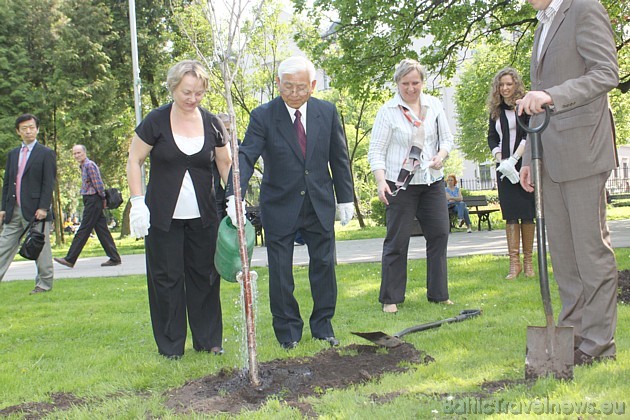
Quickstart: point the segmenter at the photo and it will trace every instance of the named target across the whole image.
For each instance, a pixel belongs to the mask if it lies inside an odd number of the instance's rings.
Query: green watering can
[[[236,227],[232,225],[230,218],[226,215],[220,223],[217,236],[217,242],[214,259],[215,267],[222,278],[230,282],[237,282],[237,275],[242,269],[239,247],[238,236],[238,231]],[[251,261],[255,240],[255,230],[251,223],[247,222],[244,226],[248,257],[248,265]]]

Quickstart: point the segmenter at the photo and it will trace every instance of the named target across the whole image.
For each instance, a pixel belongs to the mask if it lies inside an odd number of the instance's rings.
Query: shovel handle
[[[517,104],[516,110],[517,118],[518,125],[526,132],[531,135],[531,146],[532,160],[538,159],[542,159],[542,147],[540,139],[540,134],[547,126],[549,124],[551,112],[548,105],[543,105],[545,112],[544,120],[539,126],[535,127],[531,127],[521,119],[518,115],[519,108]]]
[[[410,327],[403,330],[395,334],[394,333],[394,337],[401,338],[401,337],[410,333],[417,332],[439,327],[443,324],[448,323],[459,322],[472,317],[479,315],[482,311],[479,309],[474,309],[472,310],[462,310],[458,316],[445,319],[433,322]]]
[[[531,127],[518,116],[519,106],[518,104],[516,107],[517,121],[519,125],[525,131],[529,134],[539,133],[543,131],[547,126],[550,120],[550,116],[551,112],[548,105],[544,104],[543,107],[545,111],[545,117],[543,123],[537,127]]]
[[[545,114],[545,118],[542,124],[535,128],[531,128],[525,124],[521,119],[517,117],[518,123],[530,136],[532,159],[532,174],[534,185],[534,193],[536,213],[537,240],[538,256],[539,279],[541,294],[546,320],[546,324],[548,328],[555,326],[551,301],[548,276],[547,263],[547,257],[545,228],[543,198],[542,193],[542,159],[543,151],[540,137],[540,133],[547,127],[550,119],[550,111],[548,106],[544,104]]]

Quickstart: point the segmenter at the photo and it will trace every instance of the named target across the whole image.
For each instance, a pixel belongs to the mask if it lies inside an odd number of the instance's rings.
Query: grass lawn
[[[307,401],[319,416],[338,419],[361,419],[454,418],[462,403],[484,395],[484,401],[511,403],[526,407],[538,400],[571,404],[591,403],[590,408],[602,408],[605,403],[616,403],[626,412],[616,418],[628,418],[630,411],[630,306],[620,303],[617,332],[617,361],[576,368],[574,381],[538,380],[534,385],[516,384],[490,395],[483,392],[482,383],[489,381],[518,381],[524,377],[526,327],[545,325],[537,280],[520,279],[512,282],[503,279],[508,266],[507,257],[487,256],[449,258],[449,282],[453,307],[430,304],[425,299],[425,260],[409,261],[410,278],[406,301],[397,315],[383,314],[377,301],[381,264],[344,264],[337,267],[339,294],[334,326],[342,345],[366,342],[349,331],[382,331],[392,334],[407,327],[453,316],[463,309],[482,308],[484,315],[467,321],[405,336],[403,340],[435,357],[435,363],[415,366],[403,374],[388,374],[379,379],[343,390],[324,390],[319,398],[309,397]],[[180,418],[165,408],[163,393],[190,380],[217,373],[224,368],[247,366],[241,340],[243,329],[238,284],[222,282],[222,299],[224,319],[225,354],[221,357],[193,352],[189,337],[185,355],[180,361],[170,361],[158,355],[151,331],[145,276],[57,279],[52,293],[29,296],[30,282],[1,282],[0,331],[0,409],[28,402],[51,401],[50,393],[70,393],[89,403],[47,415],[50,419]],[[258,357],[260,362],[281,358],[310,356],[325,348],[325,344],[311,340],[308,326],[298,348],[290,352],[281,349],[273,336],[268,300],[267,269],[258,268],[257,323]],[[302,417],[298,411],[283,404],[281,399],[273,399],[259,410],[242,414],[243,419],[291,419]],[[310,313],[311,301],[306,268],[297,267],[296,272],[296,296],[301,304],[303,317]],[[616,249],[620,269],[630,269],[630,249]],[[559,308],[556,286],[551,285],[556,315]],[[466,415],[459,418],[503,418],[498,415]],[[588,413],[581,418],[599,418]],[[562,418],[578,418],[575,413]],[[530,415],[536,418],[560,417]]]

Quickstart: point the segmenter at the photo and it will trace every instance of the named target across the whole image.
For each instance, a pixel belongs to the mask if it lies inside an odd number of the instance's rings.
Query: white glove
[[[506,177],[512,184],[516,184],[520,182],[520,180],[518,172],[515,168],[515,166],[518,161],[518,159],[513,155],[508,158],[502,161],[496,171],[502,172],[501,180]]]
[[[150,211],[145,202],[145,196],[135,196],[130,199],[132,206],[130,212],[130,225],[131,235],[137,238],[142,238],[148,235],[148,230],[150,226]]]
[[[354,214],[354,203],[351,202],[347,203],[340,203],[336,206],[339,213],[341,226],[345,226],[353,218]]]
[[[237,227],[237,217],[236,208],[235,197],[236,196],[232,195],[227,198],[227,214],[233,226]],[[245,223],[247,222],[245,201],[243,199],[242,206],[242,210],[244,222]]]

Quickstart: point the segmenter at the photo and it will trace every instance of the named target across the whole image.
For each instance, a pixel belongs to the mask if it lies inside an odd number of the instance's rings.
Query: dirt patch
[[[19,414],[23,416],[22,418],[28,420],[40,419],[54,410],[58,410],[62,411],[67,410],[75,406],[83,405],[86,401],[69,393],[52,393],[50,396],[52,402],[31,402],[5,408],[5,409],[0,410],[0,417],[7,417],[13,414]]]
[[[630,270],[623,270],[619,271],[618,282],[618,299],[621,303],[630,304]]]
[[[179,413],[238,413],[244,409],[257,411],[269,398],[277,398],[291,406],[298,408],[305,415],[310,416],[315,415],[307,404],[297,401],[302,397],[321,395],[330,389],[342,389],[352,385],[375,379],[387,372],[403,372],[409,368],[408,363],[430,363],[435,359],[421,351],[416,350],[412,345],[406,343],[398,347],[388,350],[369,345],[351,345],[340,349],[332,348],[321,352],[312,357],[293,359],[273,360],[259,365],[259,374],[262,384],[255,388],[250,385],[248,376],[241,371],[225,370],[216,375],[206,377],[187,383],[182,387],[168,392],[167,407]]]

